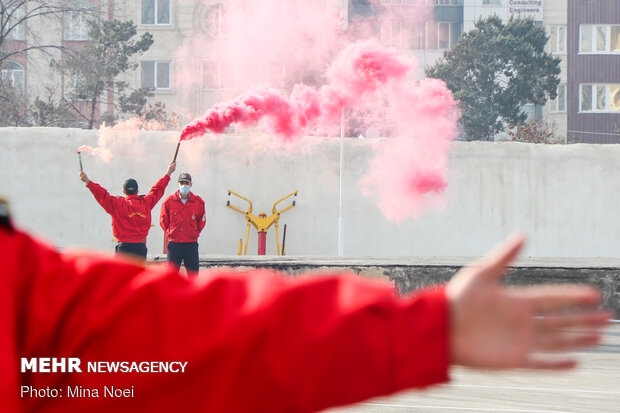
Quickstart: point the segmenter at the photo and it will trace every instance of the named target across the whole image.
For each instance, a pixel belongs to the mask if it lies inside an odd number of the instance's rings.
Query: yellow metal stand
[[[298,194],[297,190],[285,196],[274,203],[272,209],[272,214],[268,217],[265,212],[261,212],[258,217],[252,213],[253,209],[253,206],[251,201],[243,196],[231,190],[228,190],[228,195],[234,195],[245,201],[249,204],[247,211],[244,211],[230,204],[230,200],[227,200],[227,206],[240,213],[246,217],[247,223],[245,246],[243,249],[243,255],[247,255],[247,251],[250,229],[250,225],[254,226],[257,232],[266,232],[270,226],[275,224],[276,234],[276,239],[277,255],[280,255],[280,247],[278,227],[278,222],[281,214],[290,209],[296,205],[296,201],[293,201],[291,205],[281,210],[277,211],[277,205],[287,199]],[[240,240],[238,254],[241,255],[241,250],[242,240]]]

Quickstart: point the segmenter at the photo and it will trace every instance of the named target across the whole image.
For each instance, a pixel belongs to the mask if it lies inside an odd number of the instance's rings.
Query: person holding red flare
[[[108,191],[100,185],[90,180],[84,171],[80,170],[79,177],[86,185],[97,201],[112,218],[112,226],[113,234],[119,242],[114,250],[118,253],[126,254],[146,260],[147,252],[146,239],[151,226],[151,211],[164,194],[166,187],[170,180],[170,176],[177,167],[173,161],[168,167],[166,173],[151,189],[147,195],[142,196],[138,195],[138,182],[131,177],[124,182],[123,189],[124,197],[110,195]]]

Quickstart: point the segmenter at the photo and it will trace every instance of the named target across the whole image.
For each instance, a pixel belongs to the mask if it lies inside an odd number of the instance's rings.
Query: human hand
[[[172,162],[168,167],[166,174],[169,176],[176,170],[176,162]]]
[[[88,185],[90,181],[85,172],[81,171],[80,170],[79,175],[80,179],[87,185]]]
[[[519,287],[506,287],[499,283],[509,264],[515,259],[524,242],[523,237],[517,236],[506,242],[477,262],[457,273],[447,286],[447,294],[450,302],[451,320],[450,363],[474,368],[489,369],[520,368],[557,370],[574,367],[577,361],[569,358],[551,360],[535,357],[535,353],[548,352],[565,352],[595,345],[600,341],[600,330],[611,317],[611,313],[596,308],[600,303],[600,293],[594,287],[579,285],[555,285]]]

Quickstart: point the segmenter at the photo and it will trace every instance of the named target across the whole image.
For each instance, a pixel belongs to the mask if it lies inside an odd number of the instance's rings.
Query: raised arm
[[[106,189],[100,185],[95,183],[90,180],[85,172],[81,171],[80,170],[79,175],[80,179],[86,184],[86,186],[91,192],[96,200],[104,209],[107,213],[112,214],[114,210],[120,207],[124,202],[122,197],[118,197],[110,195]]]
[[[147,202],[147,206],[152,209],[162,197],[169,182],[171,174],[175,171],[176,167],[176,163],[172,162],[168,167],[166,174],[153,186],[149,192],[145,197],[145,201]]]

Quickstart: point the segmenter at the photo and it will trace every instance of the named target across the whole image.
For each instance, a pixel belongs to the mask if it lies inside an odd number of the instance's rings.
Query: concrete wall
[[[468,263],[466,259],[450,257],[396,258],[378,257],[359,258],[315,257],[310,258],[302,257],[211,257],[202,257],[200,264],[202,268],[231,267],[241,271],[253,268],[267,268],[274,269],[293,276],[303,273],[314,273],[320,275],[348,271],[363,277],[386,279],[390,281],[399,292],[403,294],[428,286],[446,282],[463,266]],[[577,259],[519,258],[503,280],[506,284],[525,286],[540,284],[589,284],[597,287],[601,292],[603,306],[613,312],[615,320],[620,318],[620,261],[616,259]],[[165,256],[158,256],[155,260],[165,260]]]
[[[619,163],[620,147],[591,145],[546,146],[514,143],[456,142],[451,153],[449,183],[445,209],[429,211],[418,219],[396,224],[385,220],[373,201],[363,196],[358,185],[372,155],[372,145],[390,141],[345,139],[344,233],[344,254],[348,256],[478,256],[514,230],[524,231],[531,237],[525,254],[537,257],[620,257],[620,222],[615,215],[620,199]],[[183,144],[179,157],[177,174],[186,170],[194,176],[194,191],[207,201],[207,226],[200,239],[200,252],[208,254],[236,254],[239,238],[245,237],[245,222],[242,215],[226,207],[227,190],[231,189],[252,199],[256,212],[265,210],[270,215],[273,202],[294,190],[300,190],[296,207],[282,215],[281,225],[287,224],[287,252],[291,255],[335,255],[337,250],[338,182],[338,139],[307,138],[297,151],[289,153],[281,149],[269,150],[271,140],[258,136],[199,137]],[[109,217],[79,180],[76,148],[83,144],[96,145],[95,131],[43,128],[2,128],[0,132],[0,192],[10,199],[17,224],[46,237],[61,247],[75,245],[112,251],[114,244]],[[122,194],[122,182],[129,177],[137,178],[143,194],[163,175],[173,154],[178,134],[165,132],[143,132],[138,136],[111,144],[115,156],[109,165],[88,154],[83,154],[85,169],[91,179],[118,195]],[[151,253],[161,253],[164,236],[158,224],[159,204],[154,208],[153,227],[147,244]],[[273,227],[268,236],[268,254],[276,253]],[[252,228],[248,252],[256,254],[256,232]],[[166,195],[174,191],[176,183],[170,183]],[[235,205],[246,208],[239,200],[232,198]]]

